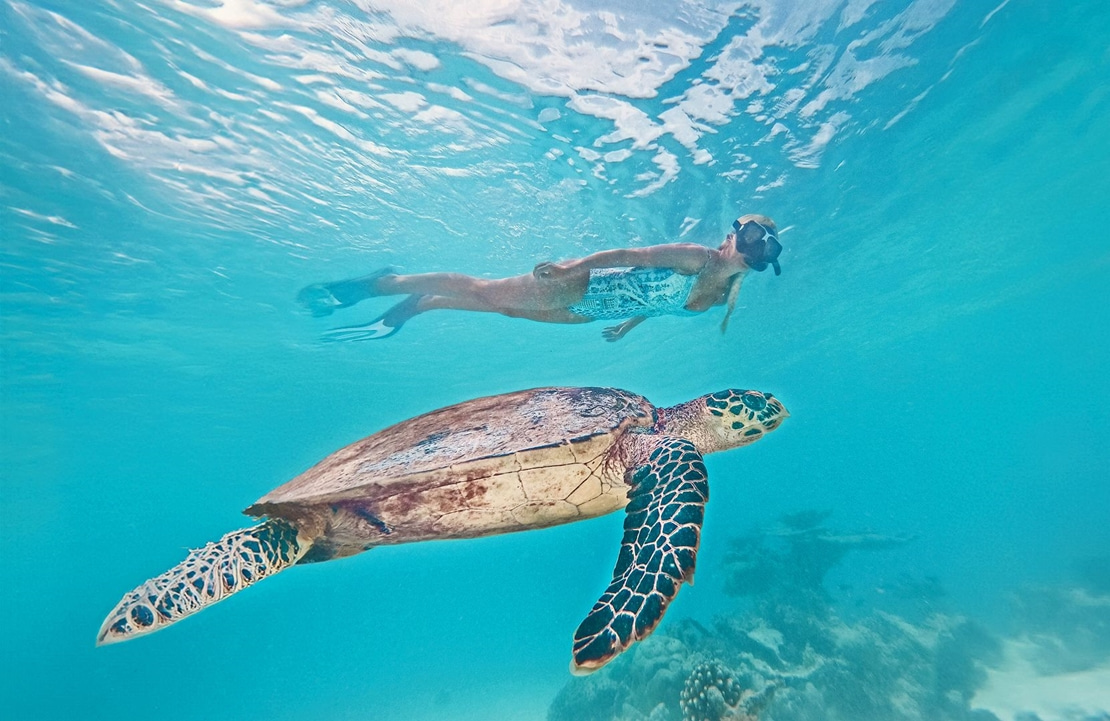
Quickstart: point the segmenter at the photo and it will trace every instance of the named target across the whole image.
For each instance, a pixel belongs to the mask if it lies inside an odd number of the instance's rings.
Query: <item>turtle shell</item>
[[[589,445],[593,451],[610,446],[621,433],[632,427],[651,427],[655,416],[652,404],[640,395],[613,388],[586,387],[582,388],[541,388],[471,400],[403,421],[339,450],[305,472],[264,496],[245,512],[261,516],[281,506],[317,506],[321,504],[383,499],[417,486],[426,489],[487,476],[510,464],[514,471],[579,462],[573,449]]]

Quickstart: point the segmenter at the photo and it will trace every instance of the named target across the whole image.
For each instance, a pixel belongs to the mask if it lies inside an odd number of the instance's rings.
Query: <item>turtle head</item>
[[[685,437],[694,442],[700,452],[704,454],[751,444],[777,428],[789,414],[780,401],[770,394],[752,390],[728,389],[700,397],[686,403],[660,411],[660,432]]]

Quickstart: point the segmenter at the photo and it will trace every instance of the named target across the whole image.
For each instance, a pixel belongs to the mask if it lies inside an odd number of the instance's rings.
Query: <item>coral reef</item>
[[[1107,651],[1110,647],[1110,588],[1105,580],[1110,574],[1110,558],[1087,559],[1081,566],[1081,573],[1076,582],[1065,586],[1034,586],[1024,588],[1015,593],[1011,599],[1016,634],[1039,651],[1030,658],[1037,669],[1046,674],[1086,670],[1108,661]]]
[[[560,691],[548,712],[551,721],[1110,721],[1110,556],[1083,560],[1071,585],[1024,587],[1013,595],[1013,631],[1002,640],[963,616],[936,612],[945,591],[935,578],[917,579],[903,573],[882,585],[883,599],[908,599],[911,603],[896,613],[877,607],[843,609],[825,585],[826,575],[852,551],[890,551],[913,539],[903,536],[837,532],[824,527],[827,513],[807,512],[785,516],[775,528],[735,539],[723,568],[726,592],[738,600],[736,611],[718,616],[708,627],[694,620],[675,620],[596,675],[572,680]]]
[[[895,548],[911,541],[912,536],[895,536],[870,533],[837,533],[822,526],[829,513],[810,511],[782,517],[777,527],[768,531],[751,534],[735,539],[726,560],[728,574],[725,584],[726,593],[738,597],[754,597],[767,606],[785,603],[793,609],[816,615],[826,614],[831,608],[832,600],[823,583],[825,576],[851,551],[877,551]]]
[[[687,680],[680,695],[679,703],[684,721],[756,721],[760,712],[773,695],[775,685],[768,684],[759,692],[745,689],[733,671],[717,661],[708,661],[700,664],[694,668]]]
[[[827,514],[811,512],[784,517],[777,528],[737,539],[726,563],[725,589],[748,607],[716,618],[710,629],[694,621],[672,623],[595,676],[573,679],[559,693],[549,710],[548,721],[692,721],[698,719],[745,721],[994,721],[993,714],[971,710],[970,700],[985,677],[982,661],[998,657],[998,641],[966,618],[933,613],[918,623],[889,613],[872,611],[857,621],[843,621],[824,583],[825,575],[851,551],[885,551],[910,542],[910,537],[835,532],[822,526]],[[942,594],[934,580],[922,584],[932,596]]]
[[[985,682],[976,692],[971,705],[1004,721],[1110,721],[1110,557],[1086,559],[1078,565],[1078,576],[1072,583],[1062,586],[1032,586],[1019,589],[1012,597],[1014,634],[1004,642],[1002,660],[989,670]]]

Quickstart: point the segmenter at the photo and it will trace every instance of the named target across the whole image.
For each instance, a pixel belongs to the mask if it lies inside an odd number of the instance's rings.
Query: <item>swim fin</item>
[[[322,336],[323,340],[341,342],[384,339],[397,333],[404,324],[419,312],[418,304],[423,295],[419,294],[414,294],[392,307],[385,313],[368,324],[355,326],[348,326],[331,329]]]
[[[300,290],[297,297],[298,302],[308,310],[313,317],[324,317],[332,314],[335,310],[352,306],[361,301],[376,295],[373,289],[375,281],[383,276],[394,273],[395,269],[391,267],[384,267],[367,276],[328,283],[312,284]]]

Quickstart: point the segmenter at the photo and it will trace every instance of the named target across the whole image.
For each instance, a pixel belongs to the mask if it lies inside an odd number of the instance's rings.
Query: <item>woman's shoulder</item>
[[[688,274],[699,273],[708,266],[710,262],[716,254],[714,250],[703,245],[683,242],[653,246],[661,265],[674,268]]]
[[[715,253],[715,250],[702,244],[687,242],[676,242],[649,246],[650,248],[667,249],[689,252],[695,252],[703,254]]]

